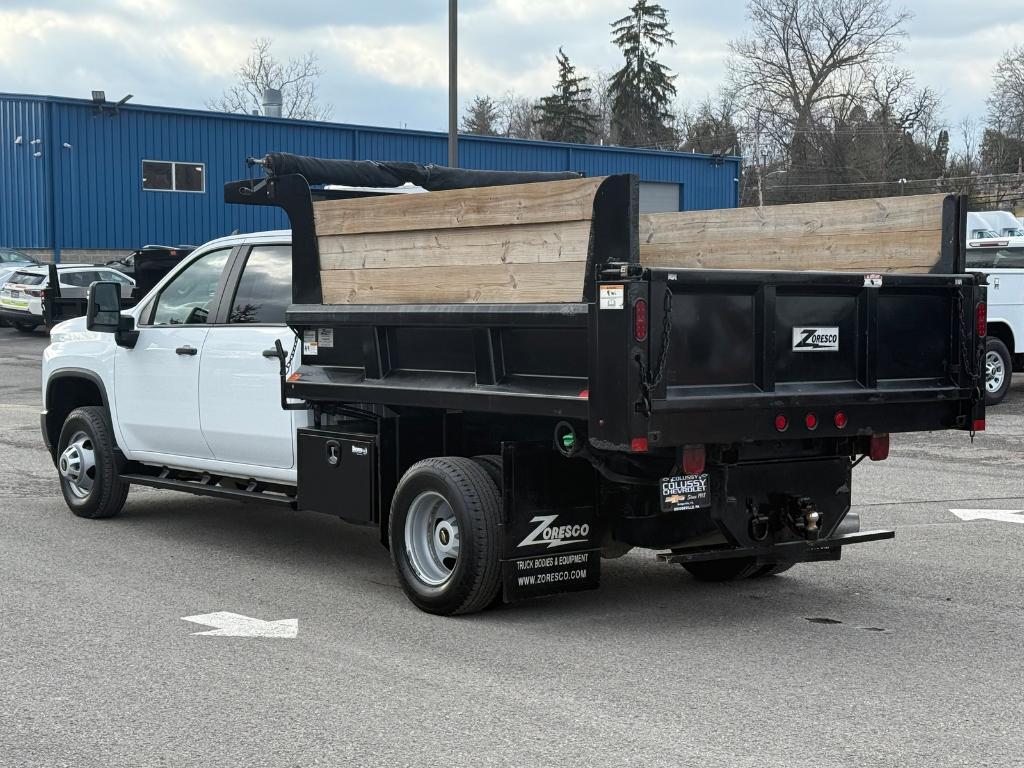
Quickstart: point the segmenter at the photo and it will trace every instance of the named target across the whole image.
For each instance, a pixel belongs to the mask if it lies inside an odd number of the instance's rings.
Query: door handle
[[[196,348],[189,345],[187,345],[180,347],[176,348],[175,352],[179,355],[185,355],[192,356],[196,355],[198,350]]]
[[[262,357],[269,358],[278,359],[279,357],[276,347],[270,349],[266,349],[262,351]]]

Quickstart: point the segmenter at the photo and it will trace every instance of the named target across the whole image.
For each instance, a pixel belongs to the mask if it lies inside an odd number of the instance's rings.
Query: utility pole
[[[457,0],[449,0],[449,95],[448,136],[448,167],[458,167],[458,105],[457,82]]]

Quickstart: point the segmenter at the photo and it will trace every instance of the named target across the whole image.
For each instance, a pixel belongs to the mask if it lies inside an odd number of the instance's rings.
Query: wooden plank
[[[942,223],[942,204],[945,194],[927,195],[730,209],[670,213],[646,214],[640,217],[640,242],[649,244],[675,242],[686,243],[724,237],[742,238],[781,234],[827,235],[923,231],[940,231]]]
[[[604,177],[538,183],[464,189],[426,193],[316,202],[313,206],[317,234],[321,236],[381,232],[392,232],[590,220],[592,216],[594,197]]]
[[[468,266],[486,264],[586,261],[590,234],[590,221],[461,229],[376,233],[320,237],[320,269]]]
[[[943,194],[678,213],[641,215],[640,228],[641,263],[656,267],[905,272],[928,272],[941,260]]]
[[[408,304],[457,303],[536,303],[577,302],[582,300],[585,265],[579,262],[546,262],[542,263],[463,266],[456,269],[421,267],[323,270],[321,274],[324,304]]]
[[[673,243],[640,245],[640,261],[646,267],[781,270],[809,270],[875,272],[929,272],[940,259],[940,232],[911,232],[882,235],[876,234],[772,237],[735,241],[730,237],[692,246]]]

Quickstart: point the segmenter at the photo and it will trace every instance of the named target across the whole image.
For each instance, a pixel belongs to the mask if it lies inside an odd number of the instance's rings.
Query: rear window
[[[1024,247],[1005,247],[998,248],[968,249],[966,253],[966,267],[973,268],[1024,269]]]
[[[29,285],[42,285],[46,280],[46,274],[16,272],[11,277],[9,282],[14,284]]]

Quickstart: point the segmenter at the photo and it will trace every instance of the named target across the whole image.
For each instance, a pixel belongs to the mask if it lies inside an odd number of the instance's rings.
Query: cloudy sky
[[[440,130],[446,129],[446,0],[250,0],[241,3],[216,0],[0,0],[0,91],[87,97],[92,89],[103,89],[112,100],[131,92],[138,103],[200,108],[224,89],[256,36],[272,36],[279,56],[315,51],[325,71],[320,87],[323,100],[333,104],[333,119],[343,122]],[[613,70],[620,60],[609,39],[609,21],[624,14],[630,0],[460,0],[460,92],[464,99],[479,91],[497,95],[511,89],[533,96],[548,92],[555,78],[554,54],[560,44],[582,68]],[[966,115],[982,116],[993,64],[1003,50],[1024,38],[1024,19],[1019,0],[909,0],[903,5],[914,14],[899,63],[916,71],[919,84],[935,87],[944,97],[946,123],[954,126]],[[698,102],[722,82],[727,41],[746,29],[744,1],[664,0],[678,45],[662,57],[677,72],[681,100]]]

